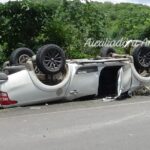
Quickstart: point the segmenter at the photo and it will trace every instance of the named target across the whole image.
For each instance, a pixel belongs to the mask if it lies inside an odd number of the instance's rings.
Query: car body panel
[[[72,78],[71,79],[70,84],[67,91],[66,99],[68,99],[70,100],[85,96],[92,95],[97,95],[98,83],[99,77],[98,70],[98,66],[96,66],[92,64],[90,65],[83,65],[85,66],[80,65],[76,65],[76,69],[75,67],[74,70],[72,74]]]
[[[122,93],[134,91],[142,85],[150,85],[150,77],[141,77],[135,70],[133,62],[128,58],[116,59],[112,59],[92,60],[85,59],[81,60],[67,60],[67,71],[65,76],[63,80],[58,84],[50,86],[51,85],[46,85],[40,81],[34,71],[32,61],[28,61],[26,69],[17,72],[8,76],[8,80],[4,82],[0,83],[0,91],[7,92],[10,99],[12,100],[16,100],[18,103],[14,105],[9,105],[11,106],[31,104],[42,102],[59,100],[64,99],[71,100],[82,97],[86,96],[93,95],[97,96],[99,91],[100,77],[102,70],[107,67],[111,67],[118,66],[119,68],[117,74],[116,73],[117,79],[117,92],[116,97],[119,97]],[[7,105],[2,107],[8,107]]]
[[[122,66],[119,71],[118,74],[119,78],[118,76],[118,95],[122,94],[120,93],[125,93],[127,91],[131,88],[132,80],[132,72],[131,68],[129,64],[125,64],[127,65]]]

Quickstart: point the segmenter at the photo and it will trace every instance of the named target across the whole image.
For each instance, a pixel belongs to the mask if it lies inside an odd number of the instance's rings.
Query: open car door
[[[118,95],[116,96],[118,97],[122,96],[120,95],[127,92],[131,90],[130,89],[132,84],[132,71],[130,65],[125,65],[121,67],[118,72],[118,79],[117,92]]]

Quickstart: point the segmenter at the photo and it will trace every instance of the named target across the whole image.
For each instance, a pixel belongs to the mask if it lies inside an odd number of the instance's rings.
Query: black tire
[[[33,56],[34,54],[32,50],[28,48],[22,47],[24,48],[19,48],[12,52],[12,53],[10,57],[10,64],[13,65],[24,65],[26,63],[27,59]]]
[[[102,51],[100,52],[102,57],[111,57],[113,52],[114,54],[115,52],[115,50],[111,47],[104,47],[100,50]]]
[[[132,54],[134,61],[135,68],[138,70],[149,69],[150,67],[150,47],[146,46],[140,46],[136,47],[133,51]]]
[[[37,66],[41,72],[45,73],[46,74],[54,74],[64,70],[65,68],[65,63],[66,61],[64,51],[58,46],[54,44],[49,44],[44,46],[43,46],[38,50],[36,58],[36,62]]]

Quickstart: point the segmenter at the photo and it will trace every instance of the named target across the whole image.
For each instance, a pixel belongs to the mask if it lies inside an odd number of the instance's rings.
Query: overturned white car
[[[0,106],[5,107],[23,105],[34,104],[43,102],[54,101],[64,99],[69,100],[73,100],[78,98],[87,96],[110,97],[120,98],[123,95],[127,95],[133,91],[144,85],[150,85],[150,77],[147,77],[147,73],[144,77],[135,69],[133,57],[125,55],[123,56],[118,55],[108,48],[103,49],[103,54],[108,55],[109,52],[109,57],[102,57],[95,59],[87,59],[65,60],[65,56],[63,50],[58,46],[53,44],[49,44],[42,47],[37,52],[36,56],[32,56],[32,52],[26,48],[17,49],[11,56],[10,66],[4,66],[3,70],[0,74]],[[149,51],[145,53],[148,53],[143,55],[146,62],[146,68],[144,68],[148,73],[150,64],[148,66],[145,55],[149,57]],[[24,64],[26,65],[19,65]]]

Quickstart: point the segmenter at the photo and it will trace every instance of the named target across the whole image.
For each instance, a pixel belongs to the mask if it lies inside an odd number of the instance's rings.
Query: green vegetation
[[[4,4],[0,4],[0,59],[0,64],[6,60],[7,60],[9,56],[12,51],[19,47],[28,47],[32,49],[36,52],[37,48],[45,44],[52,43],[58,44],[60,46],[66,51],[66,56],[70,58],[78,58],[93,57],[99,52],[99,48],[94,48],[84,47],[84,44],[88,38],[92,38],[94,40],[102,40],[107,38],[112,39],[128,38],[131,39],[141,39],[150,38],[150,7],[146,6],[126,3],[122,4],[103,3],[93,2],[82,3],[78,0],[71,1],[63,0],[22,0],[24,1],[10,2]]]

